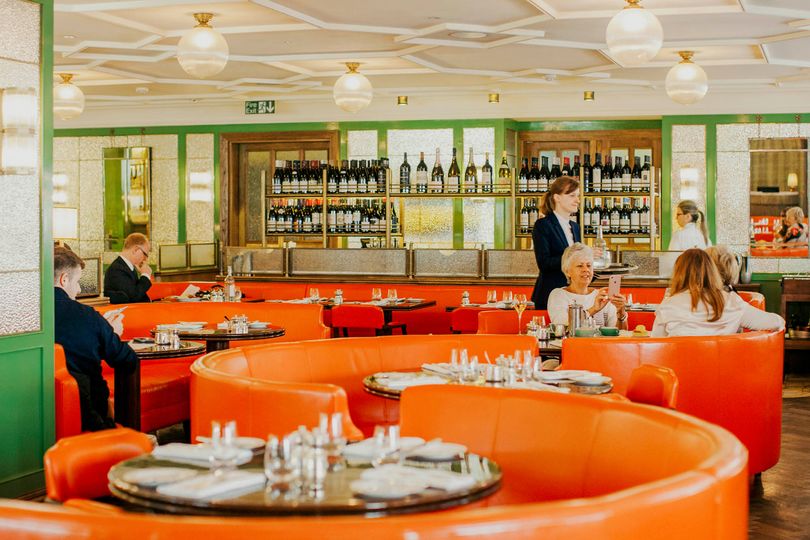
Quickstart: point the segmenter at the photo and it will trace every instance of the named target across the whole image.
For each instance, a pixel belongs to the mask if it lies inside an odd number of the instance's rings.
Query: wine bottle
[[[629,234],[631,230],[630,217],[629,197],[622,197],[622,206],[620,210],[620,234]]]
[[[529,207],[529,232],[531,233],[535,223],[539,218],[539,211],[537,203],[537,199],[531,199],[531,203]]]
[[[593,232],[602,224],[603,214],[602,201],[602,197],[594,197],[594,205],[592,211],[592,215],[591,220]]]
[[[548,157],[541,157],[542,165],[538,172],[537,183],[537,192],[544,193],[548,191],[548,188],[551,182],[550,178],[551,174],[550,170],[548,166]]]
[[[520,210],[519,223],[520,234],[528,234],[529,230],[529,204],[528,200],[524,200],[524,202]]]
[[[275,163],[272,180],[270,192],[277,195],[282,193],[283,173],[283,162],[276,159]]]
[[[389,161],[387,157],[383,157],[380,161],[380,165],[377,171],[377,193],[386,193],[386,188],[387,179],[389,172]]]
[[[580,158],[577,154],[574,158],[574,162],[571,168],[570,175],[571,176],[579,180],[581,176],[580,170],[581,172]]]
[[[640,210],[640,215],[639,217],[641,234],[650,234],[650,224],[651,222],[650,209],[648,205],[648,198],[643,196],[642,201],[642,206]]]
[[[519,193],[524,193],[528,192],[528,181],[529,175],[528,162],[527,158],[523,158],[522,161],[521,168],[518,175],[518,183],[517,188]]]
[[[527,184],[528,192],[533,193],[540,191],[540,171],[538,168],[538,158],[532,156],[531,161],[531,168],[528,174]]]
[[[359,160],[359,166],[356,173],[357,181],[357,193],[368,193],[368,172],[366,160]]]
[[[348,194],[356,194],[358,190],[357,165],[357,160],[350,160],[350,167],[348,173]]]
[[[622,178],[623,174],[622,169],[622,161],[621,157],[617,156],[615,158],[615,163],[613,168],[612,191],[617,192],[621,192],[623,188],[623,183]]]
[[[338,194],[344,194],[348,193],[348,160],[341,160],[341,167],[338,176]]]
[[[427,193],[428,183],[428,169],[426,164],[424,160],[424,152],[420,152],[420,160],[417,166],[416,175],[416,187],[417,193]]]
[[[640,216],[641,198],[635,198],[633,206],[630,212],[630,232],[633,234],[642,234],[642,231],[640,221]]]
[[[444,186],[444,172],[440,160],[440,149],[436,148],[436,158],[431,175],[430,193],[441,193]]]
[[[607,154],[605,158],[605,164],[602,173],[602,192],[612,192],[613,190],[612,184],[613,172],[612,162],[610,154]]]
[[[327,172],[327,193],[336,193],[338,190],[338,184],[339,174],[334,166],[330,163]]]
[[[569,176],[571,176],[570,158],[564,156],[563,160],[562,175]]]
[[[271,200],[271,205],[267,208],[266,225],[266,234],[271,235],[276,233],[276,214],[275,207],[273,206]]]
[[[641,172],[641,192],[650,192],[651,164],[651,156],[647,155],[649,156],[645,156],[645,162],[643,166]]]
[[[356,198],[352,209],[353,213],[353,226],[355,232],[362,232],[361,229],[362,216],[363,216],[362,206]]]
[[[460,185],[460,178],[461,174],[457,159],[457,151],[455,147],[453,147],[452,154],[452,158],[444,186],[444,193],[459,193]]]
[[[323,174],[326,169],[326,162],[313,160],[312,165],[312,173],[310,177],[309,190],[310,193],[318,193],[322,191],[323,181]]]
[[[294,194],[299,193],[300,182],[301,172],[301,164],[299,160],[295,160],[293,163],[293,167],[291,173],[290,183],[289,188],[289,193]]]
[[[410,181],[411,169],[410,165],[407,160],[407,153],[404,153],[404,157],[403,162],[400,167],[399,184],[399,193],[410,193]]]
[[[390,211],[391,233],[399,233],[399,220],[395,210],[395,205],[391,202]]]
[[[634,165],[631,171],[631,191],[636,192],[640,192],[642,189],[642,180],[640,158],[639,156],[634,156]]]
[[[624,164],[621,170],[621,187],[623,192],[628,192],[632,191],[632,170],[629,165],[629,160],[625,158]]]
[[[560,166],[560,157],[554,157],[552,162],[552,166],[549,179],[549,185],[558,178],[563,175]]]
[[[377,193],[378,191],[377,181],[380,169],[378,160],[371,160],[371,166],[367,172],[367,192],[373,194]]]
[[[482,193],[493,193],[493,170],[491,165],[489,162],[489,155],[488,151],[485,155],[485,162],[482,167],[481,188]]]
[[[620,206],[615,197],[612,201],[612,207],[610,211],[610,228],[611,234],[619,234],[621,227],[621,217]]]
[[[464,190],[465,193],[475,193],[478,188],[478,175],[474,160],[473,148],[469,147],[469,154],[468,163],[465,171]]]
[[[507,156],[507,152],[504,150],[502,153],[502,158],[498,173],[498,181],[495,187],[495,192],[500,192],[509,191],[510,179],[510,173]]]
[[[585,199],[585,203],[583,209],[583,221],[582,225],[583,231],[585,235],[591,234],[592,214],[592,210],[591,203],[590,199]]]
[[[592,169],[592,192],[597,193],[603,191],[602,182],[603,175],[603,171],[601,157],[601,153],[595,153],[595,162]]]
[[[359,214],[360,232],[363,233],[375,232],[376,227],[372,225],[370,216],[371,212],[367,205],[369,201],[365,201],[362,206],[358,205],[357,210],[358,214]]]
[[[593,192],[593,168],[590,162],[590,154],[586,153],[584,157],[584,163],[582,167],[582,179],[585,192],[589,193]]]

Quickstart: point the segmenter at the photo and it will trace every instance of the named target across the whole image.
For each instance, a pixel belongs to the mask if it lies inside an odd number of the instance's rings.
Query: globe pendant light
[[[675,102],[683,104],[692,104],[702,99],[706,94],[708,90],[708,79],[704,70],[698,65],[692,62],[691,59],[694,53],[691,51],[680,51],[679,54],[682,58],[682,61],[671,68],[666,77],[665,85],[668,96]]]
[[[61,119],[66,120],[80,115],[83,111],[85,103],[85,97],[81,89],[71,82],[74,74],[63,73],[57,74],[62,78],[62,82],[54,87],[53,92],[54,96],[53,109],[55,114]]]
[[[349,71],[341,76],[336,82],[333,89],[333,98],[336,104],[342,109],[348,112],[354,113],[368,106],[372,100],[373,94],[373,88],[368,79],[357,71],[360,63],[345,63]]]
[[[628,5],[611,19],[606,29],[606,40],[610,54],[617,62],[626,67],[640,66],[649,61],[656,56],[661,48],[663,40],[663,28],[654,14],[638,5],[641,0],[626,0]]]
[[[229,48],[226,39],[208,24],[214,16],[210,13],[195,13],[194,16],[198,23],[195,27],[184,35],[178,43],[177,56],[179,62],[184,71],[197,78],[206,78],[214,75],[223,70],[228,60]]]

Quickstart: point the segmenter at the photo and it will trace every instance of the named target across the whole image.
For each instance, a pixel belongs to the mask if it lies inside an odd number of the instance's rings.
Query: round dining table
[[[261,328],[249,328],[247,333],[239,332],[234,332],[228,329],[210,328],[206,327],[192,330],[180,330],[176,333],[184,340],[203,341],[206,343],[206,353],[210,352],[228,349],[232,340],[244,341],[268,339],[279,337],[285,335],[285,328],[269,325],[267,327]],[[155,330],[150,331],[154,334]]]

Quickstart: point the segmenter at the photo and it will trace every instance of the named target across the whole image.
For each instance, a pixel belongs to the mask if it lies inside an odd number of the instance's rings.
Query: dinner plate
[[[437,441],[430,442],[407,453],[406,456],[409,459],[416,459],[428,461],[449,461],[457,459],[466,453],[467,447],[461,444]]]
[[[235,445],[239,448],[251,450],[255,450],[265,447],[265,442],[263,439],[255,437],[237,437],[235,440]],[[195,438],[200,443],[210,444],[210,437],[200,436]]]
[[[359,442],[347,445],[342,452],[347,459],[360,460],[369,460],[373,459],[375,448],[373,439],[369,438]],[[400,437],[400,448],[401,452],[407,453],[412,449],[425,443],[424,439],[417,437]]]
[[[197,470],[175,467],[149,467],[151,468],[137,469],[128,471],[122,475],[122,479],[127,482],[144,486],[154,486],[177,482],[190,478],[198,474]]]
[[[253,321],[249,323],[249,328],[256,329],[262,329],[267,328],[269,323],[267,322],[257,321]]]
[[[572,377],[572,380],[574,380],[574,384],[588,386],[599,386],[609,384],[613,381],[610,377],[599,375],[601,376],[589,377]]]
[[[352,492],[356,494],[364,497],[384,499],[392,499],[403,498],[420,492],[426,489],[427,485],[423,480],[419,479],[397,478],[396,481],[374,480],[366,480],[362,479],[353,481],[350,485]]]

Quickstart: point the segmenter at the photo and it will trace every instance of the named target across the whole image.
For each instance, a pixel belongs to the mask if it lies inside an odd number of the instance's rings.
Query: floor
[[[804,394],[805,397],[783,399],[782,449],[779,463],[773,468],[763,473],[760,482],[755,482],[752,487],[750,501],[749,538],[753,540],[792,539],[810,539],[810,376],[790,377],[786,380],[786,395]]]

